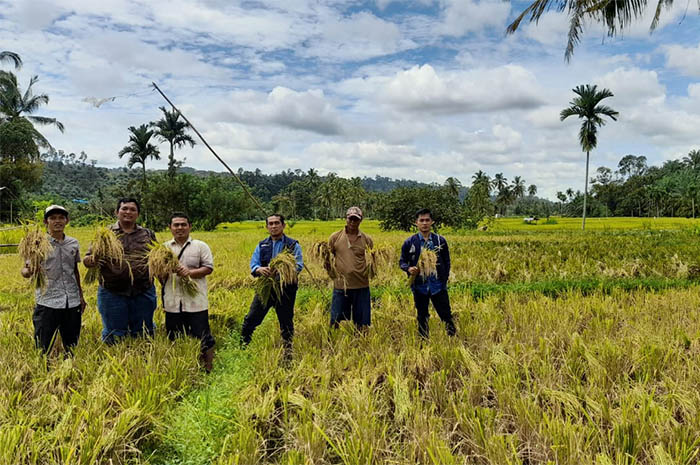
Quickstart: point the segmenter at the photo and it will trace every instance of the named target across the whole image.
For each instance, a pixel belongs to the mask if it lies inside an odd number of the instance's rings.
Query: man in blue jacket
[[[284,344],[287,351],[291,350],[293,333],[294,333],[293,316],[295,299],[298,286],[296,282],[285,285],[279,298],[272,292],[267,302],[263,303],[262,299],[256,294],[242,325],[241,336],[242,345],[247,345],[251,340],[254,330],[261,324],[271,307],[275,307]],[[301,246],[296,240],[284,235],[285,224],[284,217],[279,214],[272,214],[266,218],[266,226],[270,236],[260,242],[255,249],[250,262],[250,268],[252,276],[273,276],[273,271],[269,266],[270,261],[284,250],[294,255],[298,274],[303,268],[303,263]]]
[[[450,257],[448,245],[444,237],[431,231],[434,221],[430,210],[425,208],[416,212],[416,225],[419,232],[406,240],[401,248],[400,267],[410,276],[416,276],[412,286],[414,301],[417,312],[418,329],[421,337],[428,338],[429,334],[428,322],[429,318],[428,302],[432,301],[435,310],[445,324],[448,335],[452,336],[456,334],[456,330],[451,310],[447,287],[450,270]],[[424,279],[419,274],[418,262],[422,248],[426,248],[435,252],[437,256],[437,275],[431,275]]]

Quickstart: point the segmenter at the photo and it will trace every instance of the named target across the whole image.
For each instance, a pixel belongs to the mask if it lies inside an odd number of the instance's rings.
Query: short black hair
[[[285,219],[283,215],[278,213],[274,213],[269,215],[266,217],[266,226],[268,223],[268,219],[271,217],[278,217],[280,221],[284,226],[285,222]]]
[[[431,210],[428,208],[422,208],[415,212],[415,219],[417,220],[420,216],[428,214],[432,220],[433,218],[434,220]]]
[[[117,211],[119,210],[122,204],[129,203],[133,203],[135,204],[137,208],[137,212],[140,213],[140,210],[141,206],[139,201],[135,198],[130,198],[132,197],[126,198],[120,198],[117,205],[116,210]]]
[[[183,218],[187,220],[188,225],[192,224],[191,223],[189,218],[188,215],[182,212],[172,212],[170,217],[169,224],[172,225],[172,220],[176,218]]]

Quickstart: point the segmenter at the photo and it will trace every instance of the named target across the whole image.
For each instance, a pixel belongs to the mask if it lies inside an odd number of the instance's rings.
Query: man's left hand
[[[181,277],[186,277],[190,276],[190,270],[182,265],[179,265],[177,269],[177,275]]]

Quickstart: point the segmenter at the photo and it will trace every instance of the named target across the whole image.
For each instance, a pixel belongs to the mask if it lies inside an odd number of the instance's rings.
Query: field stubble
[[[572,464],[697,463],[700,425],[700,347],[699,296],[693,280],[700,249],[693,230],[666,232],[647,230],[582,234],[572,231],[447,234],[453,257],[453,303],[459,336],[448,339],[437,318],[431,318],[431,340],[422,344],[418,337],[411,298],[404,276],[394,264],[404,233],[378,233],[375,223],[366,225],[376,243],[393,249],[392,267],[381,269],[373,284],[373,327],[361,336],[346,324],[334,333],[328,330],[329,289],[320,263],[308,263],[312,274],[303,272],[296,310],[295,356],[291,365],[284,365],[276,320],[269,315],[245,352],[237,347],[237,331],[252,297],[252,280],[246,268],[252,249],[265,231],[251,222],[214,233],[193,234],[212,245],[217,267],[210,280],[212,324],[219,347],[216,369],[209,378],[197,369],[197,342],[185,340],[172,344],[160,334],[152,341],[131,341],[113,348],[101,347],[94,284],[86,288],[89,306],[75,359],[50,358],[51,370],[47,371],[31,340],[32,289],[20,276],[17,256],[0,256],[3,282],[0,301],[0,463],[243,463],[379,463]],[[305,250],[340,227],[340,223],[298,223],[287,233],[301,239]],[[653,285],[633,291],[614,287],[621,280],[684,284],[658,293]],[[610,284],[585,294],[566,284],[585,280]],[[512,290],[475,299],[469,289],[479,285]],[[532,290],[541,282],[559,282],[548,296]],[[91,230],[73,230],[85,250]],[[156,315],[162,329],[162,311]]]

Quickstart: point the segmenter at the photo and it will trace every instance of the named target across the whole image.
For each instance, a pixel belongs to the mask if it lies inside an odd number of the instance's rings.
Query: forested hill
[[[41,183],[34,192],[41,195],[56,195],[66,199],[87,199],[95,196],[109,188],[116,186],[127,186],[129,182],[140,178],[141,172],[137,169],[99,167],[79,157],[71,159],[64,156],[63,160],[59,159],[50,159],[45,161]],[[300,170],[289,170],[273,174],[264,174],[260,170],[250,171],[239,169],[237,174],[255,193],[263,201],[268,202],[292,183],[303,179],[310,173]],[[397,187],[425,187],[427,184],[411,180],[396,180],[378,175],[373,178],[366,177],[361,179],[363,189],[372,192],[388,192]],[[212,171],[195,170],[189,167],[181,167],[180,172],[203,177],[223,174]],[[147,170],[150,172],[161,172],[158,170]]]

